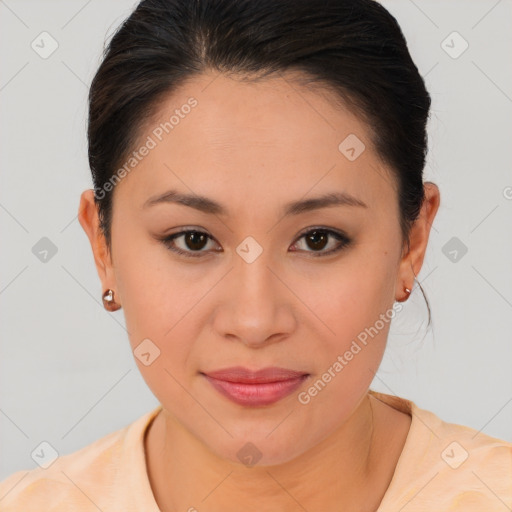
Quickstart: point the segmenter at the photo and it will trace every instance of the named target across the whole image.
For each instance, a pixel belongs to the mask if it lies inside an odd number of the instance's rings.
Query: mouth
[[[308,373],[277,367],[269,367],[254,371],[241,367],[233,367],[215,371],[201,372],[208,382],[221,394],[237,404],[247,406],[263,406],[272,404],[291,394],[309,377]]]

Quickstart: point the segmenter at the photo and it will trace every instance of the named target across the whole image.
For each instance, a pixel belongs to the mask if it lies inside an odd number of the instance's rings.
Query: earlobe
[[[78,214],[78,218],[81,225],[87,235],[90,242],[97,271],[101,281],[103,289],[112,288],[115,283],[112,280],[111,272],[112,264],[105,238],[100,228],[98,210],[95,202],[93,189],[89,189],[82,192],[80,202]]]
[[[395,299],[398,302],[403,302],[407,301],[411,292],[411,289],[410,289],[405,286],[404,287],[404,292],[403,290],[404,295],[403,297]]]
[[[104,307],[109,311],[116,311],[121,308],[120,304],[116,302],[115,298],[115,294],[114,290],[110,289],[107,289],[103,294],[102,298]]]

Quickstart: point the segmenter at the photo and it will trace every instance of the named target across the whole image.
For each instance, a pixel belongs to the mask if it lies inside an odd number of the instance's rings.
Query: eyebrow
[[[332,192],[313,198],[302,200],[293,201],[284,205],[282,211],[284,216],[292,215],[296,215],[315,210],[328,207],[341,206],[355,206],[364,208],[368,208],[367,204],[351,195],[345,192]],[[166,203],[183,205],[197,210],[207,214],[222,215],[228,215],[227,210],[219,203],[207,197],[193,194],[184,194],[174,190],[166,191],[168,192],[151,197],[143,203],[143,209],[158,204]]]

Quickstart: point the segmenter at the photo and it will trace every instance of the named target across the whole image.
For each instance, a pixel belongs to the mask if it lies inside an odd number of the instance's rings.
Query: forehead
[[[208,193],[216,190],[219,201],[232,202],[234,190],[241,198],[258,195],[260,199],[278,195],[296,198],[304,195],[312,188],[322,192],[334,188],[364,197],[370,202],[382,196],[383,189],[394,187],[393,181],[372,147],[369,129],[361,118],[352,113],[327,91],[318,92],[301,87],[287,75],[254,83],[230,78],[224,75],[209,73],[190,80],[159,104],[154,116],[144,127],[136,149],[145,144],[152,147],[121,185],[138,198],[136,203],[141,204],[151,195],[161,192],[166,185],[174,189],[178,183],[184,192]],[[360,155],[355,159],[346,157],[347,141]]]

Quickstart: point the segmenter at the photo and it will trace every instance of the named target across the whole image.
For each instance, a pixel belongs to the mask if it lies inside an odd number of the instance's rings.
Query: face
[[[380,160],[371,144],[369,130],[360,118],[337,106],[329,96],[305,89],[279,78],[250,85],[221,75],[204,75],[186,84],[163,103],[139,140],[149,149],[115,187],[112,226],[112,259],[104,272],[105,287],[112,287],[123,308],[135,360],[147,384],[171,418],[220,457],[239,463],[238,451],[250,441],[262,454],[261,464],[277,464],[299,456],[330,435],[349,418],[366,393],[383,356],[391,318],[395,315],[403,284],[399,277],[402,249],[396,183],[389,169]],[[269,367],[285,368],[305,374],[288,393],[269,403],[242,404],[220,392],[204,374],[237,365],[253,370]],[[209,200],[186,204],[156,199],[171,190],[183,195],[203,196]],[[351,200],[314,207],[312,200],[331,193]],[[289,205],[307,200],[303,207]]]

